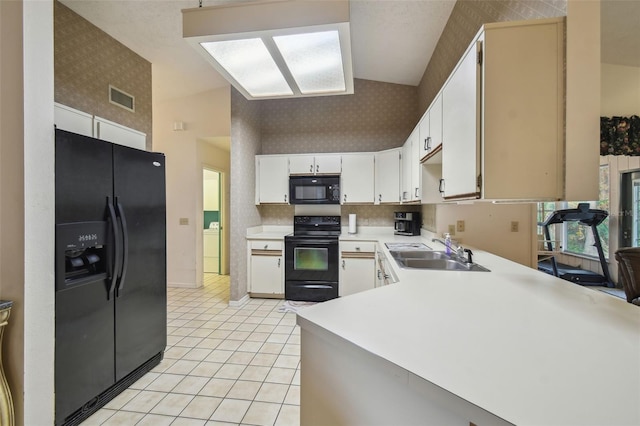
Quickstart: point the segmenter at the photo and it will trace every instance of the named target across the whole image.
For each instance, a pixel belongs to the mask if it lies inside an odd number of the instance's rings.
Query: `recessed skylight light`
[[[264,97],[293,95],[293,93],[262,40],[258,38],[208,42],[201,43],[202,47],[253,97]]]
[[[339,35],[338,31],[317,32],[279,36],[272,37],[276,44],[300,90],[304,94],[345,91],[345,84]]]

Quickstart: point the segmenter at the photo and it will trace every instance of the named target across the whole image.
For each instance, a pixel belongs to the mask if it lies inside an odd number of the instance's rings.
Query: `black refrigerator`
[[[166,237],[165,158],[163,154],[143,151],[56,129],[55,145],[55,225],[55,425],[72,425],[80,423],[161,361],[166,344]]]

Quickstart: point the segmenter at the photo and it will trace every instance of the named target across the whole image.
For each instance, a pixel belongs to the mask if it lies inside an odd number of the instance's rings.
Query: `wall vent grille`
[[[125,109],[132,112],[135,112],[135,97],[109,84],[109,102]]]

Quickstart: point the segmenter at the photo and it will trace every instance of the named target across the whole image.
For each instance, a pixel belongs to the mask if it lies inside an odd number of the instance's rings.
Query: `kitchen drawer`
[[[250,248],[258,250],[283,250],[284,241],[268,240],[251,240],[250,243]]]
[[[344,253],[344,252],[367,253],[375,253],[376,243],[372,242],[356,242],[351,241],[347,242],[340,242],[340,251]]]

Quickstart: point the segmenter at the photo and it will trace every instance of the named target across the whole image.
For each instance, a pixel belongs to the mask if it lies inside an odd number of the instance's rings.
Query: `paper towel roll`
[[[349,214],[349,224],[348,233],[351,234],[356,234],[356,214]]]

